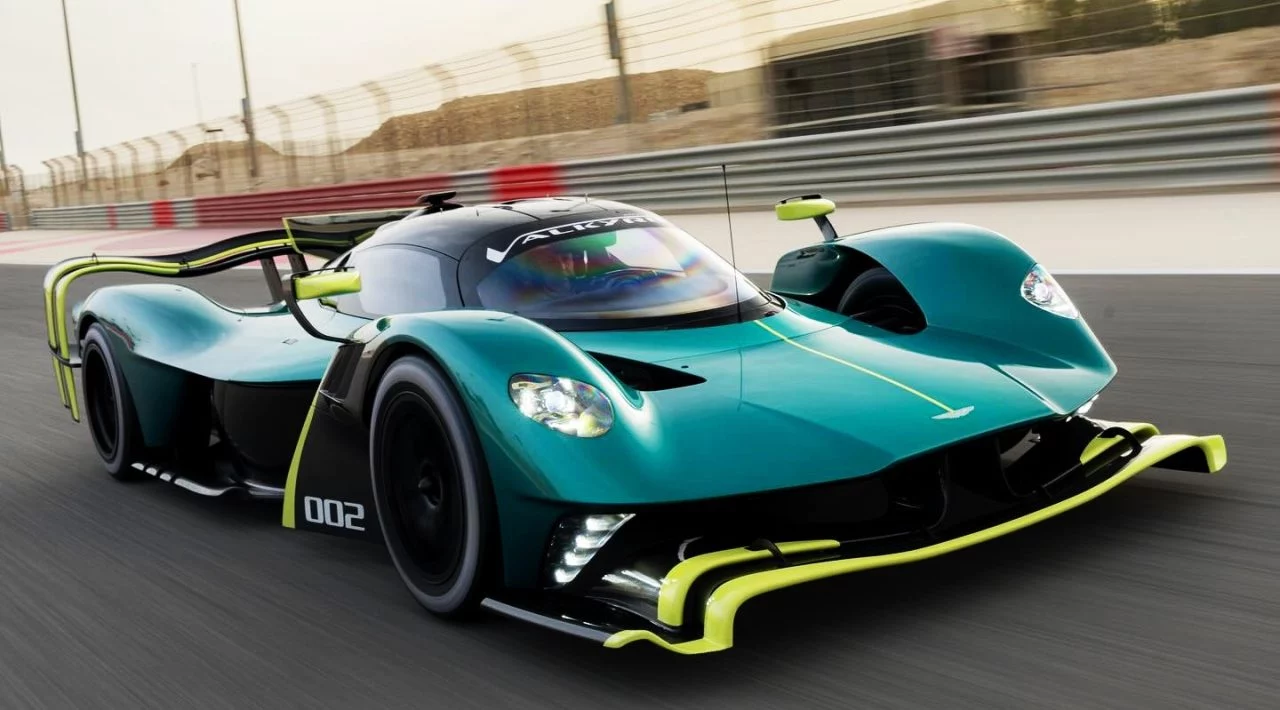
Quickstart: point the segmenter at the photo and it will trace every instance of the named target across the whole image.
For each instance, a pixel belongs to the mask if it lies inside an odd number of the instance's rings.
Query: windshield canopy
[[[602,219],[562,225],[503,239],[473,257],[486,268],[474,282],[474,298],[481,307],[516,314],[564,329],[577,329],[674,325],[684,321],[732,317],[741,309],[759,307],[768,303],[761,292],[718,254],[684,231],[649,215]]]

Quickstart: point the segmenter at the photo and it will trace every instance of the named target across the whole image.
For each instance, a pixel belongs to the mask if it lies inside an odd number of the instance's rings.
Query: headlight
[[[584,438],[598,437],[608,432],[612,425],[614,417],[612,406],[608,398],[599,390],[591,385],[567,378],[535,374],[517,374],[509,380],[509,395],[522,414],[561,433]]]
[[[1024,279],[1021,289],[1022,296],[1030,303],[1045,310],[1060,316],[1073,319],[1078,317],[1079,312],[1060,285],[1056,281],[1043,267],[1037,264],[1031,270]]]

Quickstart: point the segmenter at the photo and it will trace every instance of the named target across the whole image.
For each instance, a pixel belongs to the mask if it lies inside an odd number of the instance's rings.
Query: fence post
[[[440,64],[431,64],[423,67],[440,84],[442,97],[440,118],[445,130],[444,142],[446,149],[445,153],[448,163],[445,167],[447,171],[455,171],[465,169],[465,165],[460,164],[455,158],[455,137],[453,127],[454,123],[443,109],[457,98],[457,81],[453,73]]]
[[[117,156],[113,150],[107,146],[101,149],[109,157],[110,163],[113,195],[111,202],[117,202],[121,201],[121,192],[119,178],[118,161]]]
[[[167,197],[167,166],[164,165],[163,158],[163,153],[158,141],[153,137],[147,137],[142,140],[152,147],[153,155],[153,161],[156,167],[155,183],[161,199]]]
[[[6,167],[7,161],[5,154],[3,135],[2,129],[0,129],[0,196],[4,196],[8,195],[10,191],[9,180]]]
[[[326,135],[329,151],[330,166],[332,173],[332,183],[340,183],[344,180],[343,157],[340,150],[341,142],[338,129],[336,112],[332,102],[322,95],[315,95],[309,99],[323,110]]]
[[[610,52],[610,58],[616,62],[618,77],[618,111],[616,119],[616,123],[627,124],[632,123],[632,106],[629,82],[625,59],[625,53],[618,22],[616,0],[610,0],[605,4],[606,30]]]
[[[212,151],[210,147],[210,134],[222,134],[224,129],[211,127],[206,123],[199,123],[198,127],[202,134],[200,148],[203,157],[211,155],[213,166],[213,175],[215,179],[214,194],[223,194],[224,190],[220,146],[220,138],[213,138]],[[193,152],[191,162],[194,170],[195,157]]]
[[[290,187],[298,187],[299,179],[297,163],[297,147],[293,141],[292,124],[291,119],[286,111],[279,106],[270,106],[266,109],[274,116],[280,127],[282,140],[281,145],[282,156],[285,160],[286,178],[286,184]]]
[[[57,159],[59,167],[65,178],[63,182],[64,195],[67,205],[80,204],[87,186],[83,183],[74,179],[75,174],[80,173],[84,163],[73,156],[64,156]],[[61,161],[66,160],[71,166],[69,170]],[[73,194],[72,189],[73,182],[77,187],[77,191]]]
[[[97,156],[92,152],[85,152],[85,161],[91,161],[92,165],[92,174],[90,178],[94,188],[95,202],[98,204],[103,204],[102,185],[103,181],[101,175],[100,164]]]
[[[168,131],[168,135],[173,136],[177,141],[179,145],[179,168],[183,170],[185,192],[184,197],[194,197],[193,172],[193,167],[194,157],[189,154],[190,145],[186,138],[178,130]]]
[[[535,162],[541,160],[540,137],[541,133],[539,125],[535,125],[532,108],[532,99],[539,76],[538,63],[532,52],[524,44],[514,43],[503,47],[503,51],[513,58],[519,66],[522,84],[521,97],[525,115],[525,132],[528,140],[529,154],[529,162]],[[536,123],[541,124],[541,120]]]
[[[390,96],[386,89],[375,81],[369,81],[360,85],[375,99],[379,118],[379,124],[375,131],[384,130],[391,132],[393,140],[393,145],[390,150],[384,151],[384,156],[387,176],[400,177],[398,158],[399,145],[398,136],[398,129],[391,124],[391,107]]]
[[[54,159],[50,159],[41,162],[49,170],[50,182],[50,190],[54,207],[62,207],[58,192],[58,178],[56,166],[57,165]]]
[[[17,175],[17,189],[20,195],[22,220],[22,225],[25,229],[30,227],[30,214],[31,216],[29,196],[26,188],[25,179],[25,174],[21,167],[15,164],[9,166]]]
[[[286,174],[286,182],[289,187],[298,187],[297,148],[293,141],[292,126],[290,117],[284,109],[278,106],[270,106],[266,109],[275,117],[280,127],[282,139],[281,151],[285,160]]]
[[[138,150],[131,142],[125,142],[122,145],[130,154],[132,180],[137,201],[141,201],[145,199],[141,173],[141,169]]]

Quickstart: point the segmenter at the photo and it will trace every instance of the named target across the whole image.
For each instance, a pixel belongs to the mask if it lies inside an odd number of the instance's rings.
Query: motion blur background
[[[495,17],[426,2],[437,21],[411,22],[392,13],[374,20],[394,53],[377,54],[368,35],[317,39],[281,13],[268,17],[265,3],[245,2],[248,76],[274,75],[255,43],[270,39],[274,51],[313,50],[318,41],[343,72],[312,71],[303,84],[406,57],[405,37],[414,37],[429,58],[442,46],[474,48],[350,86],[283,101],[250,104],[255,141],[249,142],[245,114],[205,118],[206,107],[225,108],[229,102],[201,98],[199,67],[192,63],[189,88],[169,84],[146,100],[166,107],[195,105],[201,121],[105,146],[91,138],[156,122],[147,112],[131,123],[85,111],[85,155],[76,155],[74,135],[56,135],[67,155],[33,155],[29,145],[50,145],[48,135],[23,135],[4,119],[9,104],[33,100],[10,91],[0,96],[0,121],[12,148],[0,192],[0,207],[20,226],[32,209],[251,192],[744,142],[1252,86],[1274,82],[1280,72],[1280,3],[1273,0],[725,0],[511,3],[476,2]],[[71,47],[128,56],[132,47],[161,41],[144,30],[157,29],[182,13],[144,0],[113,2],[113,13],[148,12],[135,36],[100,30],[76,17],[84,3],[71,0]],[[217,24],[197,24],[198,33],[221,37],[220,49],[234,62],[235,34],[228,3]],[[556,30],[484,48],[483,44],[520,33],[520,17],[536,15]],[[21,8],[0,9],[0,32],[23,33]],[[46,21],[40,45],[63,53],[61,28]],[[239,79],[234,63],[227,63],[218,80],[227,88]],[[298,12],[361,14],[318,3]],[[45,94],[66,85],[65,57],[55,82],[45,82]],[[122,58],[115,77],[129,83],[130,62]],[[11,52],[0,72],[24,71]],[[181,48],[173,47],[171,63],[185,69]],[[266,95],[285,92],[275,80]]]
[[[1275,468],[1280,394],[1280,200],[1280,0],[617,0],[608,16],[600,0],[239,0],[253,122],[245,122],[234,0],[64,0],[38,0],[0,0],[0,233],[0,252],[0,708],[603,707],[1184,708],[1276,708],[1280,691],[1280,479]],[[790,590],[751,603],[733,651],[690,660],[650,648],[608,651],[515,622],[439,623],[420,612],[379,547],[325,536],[283,534],[278,510],[198,499],[172,487],[121,486],[109,481],[85,430],[65,416],[50,372],[40,285],[50,263],[84,254],[174,254],[297,213],[406,206],[431,189],[457,189],[465,202],[550,193],[610,196],[662,211],[756,278],[767,278],[779,254],[818,238],[811,224],[779,225],[769,208],[780,197],[820,191],[840,202],[839,228],[934,220],[970,221],[1010,235],[1056,273],[1120,368],[1094,413],[1105,419],[1156,422],[1164,432],[1222,433],[1232,458],[1221,477],[1152,470],[1072,514],[941,559]],[[192,285],[222,302],[243,305],[266,295],[260,273],[232,269]],[[93,275],[76,284],[68,302],[136,275]],[[79,156],[66,38],[73,51],[85,152]]]

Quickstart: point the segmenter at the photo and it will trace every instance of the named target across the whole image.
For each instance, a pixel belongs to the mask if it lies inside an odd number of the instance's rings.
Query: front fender
[[[1021,296],[1021,284],[1037,261],[1009,238],[990,230],[960,223],[924,223],[879,229],[784,255],[775,274],[782,293],[803,297],[815,294],[839,294],[852,277],[850,265],[871,260],[885,267],[901,282],[923,312],[927,325],[922,333],[904,337],[945,340],[947,331],[989,342],[993,363],[1040,395],[1068,407],[1084,403],[1109,383],[1116,373],[1115,365],[1084,319],[1059,316],[1036,307]],[[1023,367],[1030,354],[1057,363],[1056,367]]]
[[[614,454],[620,437],[614,433],[642,430],[647,427],[647,397],[620,383],[606,368],[563,336],[535,322],[513,315],[486,311],[464,310],[383,318],[369,328],[382,330],[366,347],[364,357],[379,360],[384,353],[400,352],[406,344],[426,352],[448,374],[471,415],[492,469],[498,462],[509,463],[512,475],[504,480],[495,470],[495,485],[511,494],[529,498],[559,501],[609,500],[619,496],[608,491],[613,485],[606,471],[584,476],[573,470],[582,463],[603,461]],[[522,415],[509,397],[508,383],[511,376],[522,373],[568,377],[598,387],[613,404],[615,420],[611,433],[596,439],[580,439],[560,434]],[[359,416],[369,422],[376,381],[369,381]]]
[[[352,379],[352,392],[364,392],[358,405],[349,398],[351,413],[369,423],[379,375],[397,356],[421,351],[443,368],[470,413],[489,469],[498,510],[507,583],[517,587],[534,583],[549,534],[558,517],[578,504],[633,498],[625,468],[609,465],[634,457],[636,432],[646,432],[650,408],[644,395],[626,387],[587,353],[550,329],[518,316],[485,311],[462,310],[381,318],[355,333],[355,339],[366,340],[359,374]],[[615,419],[612,431],[596,439],[579,439],[559,433],[522,415],[508,395],[508,380],[519,372],[569,377],[596,386],[612,401]]]

